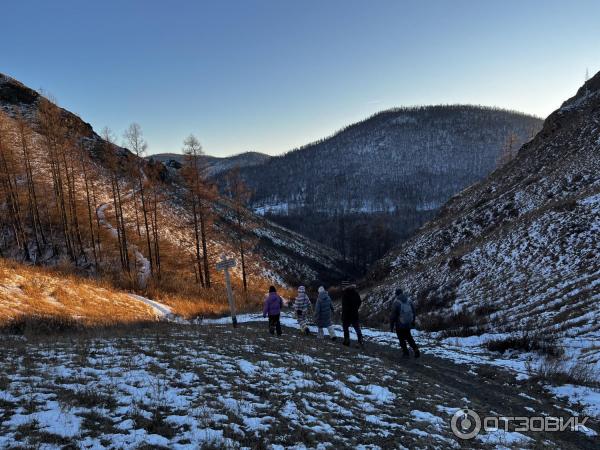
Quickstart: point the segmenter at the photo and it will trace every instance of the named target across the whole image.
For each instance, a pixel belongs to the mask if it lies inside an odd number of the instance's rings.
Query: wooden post
[[[236,315],[235,304],[231,284],[229,269],[235,267],[236,264],[234,259],[227,259],[224,255],[223,258],[216,266],[217,270],[221,270],[224,271],[226,286],[228,300],[231,313],[233,327],[237,327],[237,319]]]

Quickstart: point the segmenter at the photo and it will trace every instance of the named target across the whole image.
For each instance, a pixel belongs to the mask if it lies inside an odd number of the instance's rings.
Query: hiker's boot
[[[363,349],[364,349],[364,342],[362,339],[358,341],[358,348]]]
[[[419,358],[420,356],[420,351],[417,349],[415,349],[414,352],[414,356],[415,358]]]
[[[309,329],[307,326],[304,330],[304,334],[307,336],[309,336],[311,334]]]
[[[350,342],[349,340],[345,340],[341,343],[345,346],[350,346]]]

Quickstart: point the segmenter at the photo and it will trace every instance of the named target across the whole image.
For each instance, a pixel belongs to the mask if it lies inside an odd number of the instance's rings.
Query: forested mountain
[[[271,156],[257,152],[245,152],[239,154],[227,157],[218,157],[207,155],[202,155],[202,162],[206,169],[207,175],[214,176],[220,173],[231,169],[235,167],[246,167],[260,164],[268,160]],[[184,161],[184,155],[180,153],[162,153],[148,156],[147,159],[159,161],[163,163],[168,167],[176,169],[180,168]]]
[[[528,345],[535,345],[533,335],[542,335],[543,343],[553,339],[590,365],[600,371],[600,356],[597,345],[600,340],[600,82],[599,72],[546,120],[540,133],[521,148],[516,157],[484,180],[470,187],[451,199],[443,208],[440,215],[397,249],[390,252],[370,273],[370,289],[365,308],[373,316],[386,316],[395,288],[401,286],[416,300],[422,328],[434,331],[451,329],[456,335],[480,334],[484,332],[524,333],[530,336]]]
[[[142,158],[146,145],[139,126],[132,124],[120,139],[107,130],[99,137],[90,125],[12,78],[0,74],[0,256],[38,265],[49,265],[104,278],[125,286],[141,289],[161,289],[174,293],[198,294],[192,287],[222,283],[223,275],[214,268],[223,256],[236,258],[238,264],[233,273],[235,285],[262,289],[270,284],[316,283],[325,278],[338,279],[342,276],[339,256],[333,251],[251,213],[244,208],[244,185],[238,182],[238,190],[229,196],[219,196],[212,185],[189,165],[175,173],[157,161]],[[188,163],[203,166],[202,158],[190,157]]]
[[[433,217],[441,205],[453,195],[490,173],[502,160],[508,160],[522,144],[532,138],[541,126],[541,119],[512,111],[476,106],[450,105],[393,109],[379,113],[359,123],[349,126],[330,137],[265,161],[261,164],[243,167],[240,174],[254,192],[250,204],[258,212],[288,227],[336,248],[362,269],[373,259],[380,257],[395,243],[408,236],[428,219]]]

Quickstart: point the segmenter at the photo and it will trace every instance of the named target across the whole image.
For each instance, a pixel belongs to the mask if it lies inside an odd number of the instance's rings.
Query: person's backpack
[[[409,325],[413,323],[414,317],[413,311],[409,300],[405,302],[399,302],[400,306],[399,322],[403,325]]]

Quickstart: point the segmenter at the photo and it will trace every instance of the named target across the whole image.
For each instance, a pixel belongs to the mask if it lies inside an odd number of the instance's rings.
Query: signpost
[[[222,259],[216,266],[217,270],[224,271],[227,293],[229,305],[231,313],[233,327],[237,327],[237,322],[235,306],[231,285],[229,269],[235,267],[236,263],[234,259],[227,259],[225,255],[223,255]]]

